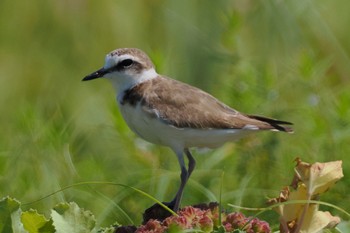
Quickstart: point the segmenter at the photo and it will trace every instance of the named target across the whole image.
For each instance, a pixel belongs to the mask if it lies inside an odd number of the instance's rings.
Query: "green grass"
[[[168,149],[148,144],[135,136],[126,126],[116,106],[114,93],[109,83],[100,80],[83,84],[80,79],[102,66],[105,53],[119,47],[137,47],[146,51],[155,62],[158,72],[204,89],[239,111],[269,116],[295,122],[295,134],[262,133],[204,154],[196,153],[197,167],[185,191],[183,205],[219,200],[221,176],[224,171],[222,202],[252,207],[264,206],[265,198],[277,195],[280,188],[291,181],[293,158],[300,157],[307,162],[343,160],[345,177],[322,199],[350,211],[348,196],[350,184],[347,178],[350,168],[349,154],[350,84],[348,13],[349,3],[345,1],[170,1],[43,1],[37,0],[29,2],[1,0],[0,5],[0,174],[0,196],[11,195],[23,203],[35,200],[68,185],[83,181],[106,181],[125,184],[140,189],[161,200],[171,200],[179,182],[179,168],[173,152]],[[116,221],[125,224],[129,223],[121,209],[136,223],[140,222],[142,211],[154,203],[150,200],[130,190],[117,187],[92,185],[67,190],[31,206],[42,212],[49,209],[61,200],[74,201],[95,214],[102,225],[111,224]],[[277,223],[276,215],[271,215],[267,220]]]

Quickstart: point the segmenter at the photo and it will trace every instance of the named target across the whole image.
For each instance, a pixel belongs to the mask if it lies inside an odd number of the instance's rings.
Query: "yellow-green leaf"
[[[28,210],[30,211],[23,212],[21,216],[21,220],[23,224],[25,229],[30,233],[51,233],[55,232],[55,228],[52,224],[52,220],[46,219],[44,215],[38,214],[36,210]]]

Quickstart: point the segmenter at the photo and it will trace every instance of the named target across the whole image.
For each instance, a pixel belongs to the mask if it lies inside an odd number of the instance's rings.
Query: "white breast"
[[[213,148],[221,146],[226,142],[236,140],[243,136],[247,133],[253,130],[229,129],[201,129],[179,128],[166,124],[163,120],[145,112],[140,104],[138,104],[134,107],[127,104],[123,105],[119,104],[120,109],[123,116],[130,129],[142,138],[152,143],[170,147],[175,150],[182,150],[186,148],[196,147],[201,148]]]

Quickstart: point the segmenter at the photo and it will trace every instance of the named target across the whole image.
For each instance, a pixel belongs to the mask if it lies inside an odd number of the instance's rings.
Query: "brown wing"
[[[135,105],[139,100],[148,113],[160,118],[167,123],[179,128],[218,129],[229,129],[254,128],[270,130],[275,130],[291,132],[293,130],[280,125],[291,123],[258,116],[245,115],[225,105],[209,94],[199,89],[172,79],[159,77],[140,84],[125,92],[122,102],[122,104],[128,104]]]

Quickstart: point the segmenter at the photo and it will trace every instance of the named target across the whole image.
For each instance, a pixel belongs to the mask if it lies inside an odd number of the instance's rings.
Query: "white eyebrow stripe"
[[[139,60],[135,57],[129,54],[124,54],[119,56],[117,57],[119,57],[118,61],[124,60],[127,59],[131,59],[137,61]]]
[[[129,54],[118,55],[116,54],[107,54],[105,58],[105,62],[104,67],[105,69],[109,69],[115,66],[116,65],[121,61],[127,59],[131,59],[131,60],[139,62],[139,59]]]

